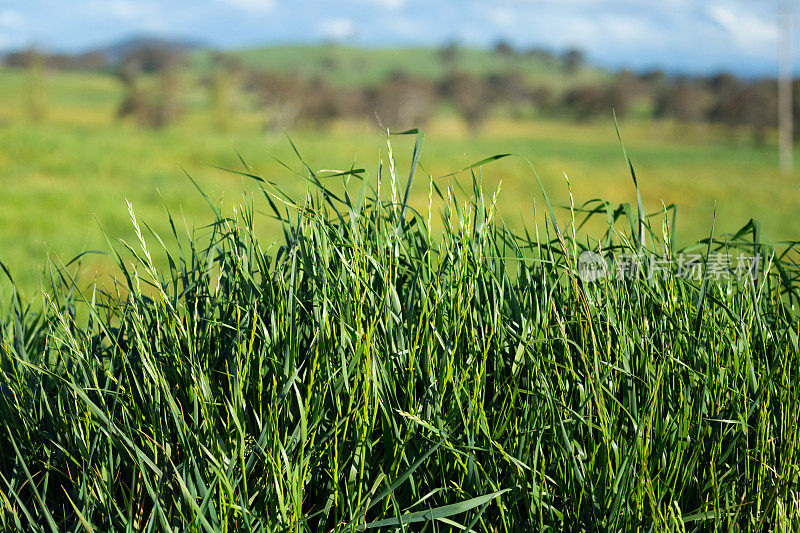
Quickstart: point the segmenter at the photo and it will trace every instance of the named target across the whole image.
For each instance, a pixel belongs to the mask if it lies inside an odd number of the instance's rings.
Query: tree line
[[[460,69],[458,59],[462,49],[451,43],[438,50],[443,74],[434,80],[403,71],[395,71],[377,83],[361,87],[340,87],[325,78],[248,67],[234,55],[212,52],[210,65],[200,80],[216,128],[231,128],[242,101],[248,102],[248,111],[262,114],[264,129],[278,129],[302,125],[318,126],[337,119],[367,119],[392,129],[421,126],[442,109],[457,114],[471,130],[479,130],[490,117],[501,115],[520,119],[550,117],[587,121],[609,116],[613,109],[618,117],[633,115],[691,123],[720,124],[735,132],[745,128],[756,142],[763,142],[777,121],[777,81],[773,79],[748,80],[726,73],[709,76],[671,76],[659,71],[636,73],[629,71],[578,76],[587,66],[582,52],[573,49],[559,55],[543,49],[517,51],[507,43],[499,41],[492,52],[498,57],[531,56],[552,69],[562,69],[566,87],[557,87],[545,80],[539,81],[521,69],[501,70],[479,74]],[[116,113],[120,119],[132,119],[146,127],[161,128],[177,122],[186,110],[182,100],[186,82],[182,73],[189,68],[189,55],[168,46],[143,46],[128,52],[112,65],[97,52],[75,56],[43,54],[32,49],[5,55],[5,65],[29,69],[33,94],[39,94],[43,68],[62,69],[113,71],[125,91]],[[31,104],[31,115],[43,116],[42,103]],[[795,102],[800,102],[800,81],[794,83]],[[800,120],[800,105],[795,105],[795,117]]]

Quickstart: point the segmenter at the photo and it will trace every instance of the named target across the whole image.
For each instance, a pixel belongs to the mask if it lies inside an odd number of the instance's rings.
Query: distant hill
[[[111,64],[116,64],[126,55],[141,49],[150,48],[160,48],[182,53],[189,53],[204,49],[206,47],[199,42],[187,40],[176,40],[145,36],[134,36],[111,44],[103,47],[90,50],[85,53],[101,55]]]
[[[402,73],[427,79],[441,79],[448,71],[453,70],[481,75],[515,72],[521,73],[533,83],[559,88],[608,79],[610,75],[606,70],[592,66],[584,66],[574,69],[566,68],[562,59],[545,51],[536,51],[503,53],[493,50],[474,48],[460,48],[448,51],[442,48],[362,48],[331,44],[327,45],[295,45],[254,48],[231,51],[230,54],[239,59],[245,66],[279,72],[294,72],[309,78],[322,78],[339,86],[359,87],[380,82],[391,74]],[[195,65],[201,69],[208,68],[213,52],[209,50],[200,50],[195,53]]]
[[[285,45],[232,50],[225,53],[239,60],[245,67],[266,70],[277,73],[295,73],[307,79],[321,79],[335,86],[361,88],[378,84],[394,74],[401,74],[428,80],[442,80],[451,72],[467,73],[482,76],[498,74],[513,74],[521,76],[533,87],[545,87],[559,93],[570,87],[594,84],[612,79],[612,72],[580,61],[578,65],[572,65],[565,57],[546,50],[517,51],[507,47],[491,49],[458,47],[364,48],[331,43],[316,45]],[[161,49],[190,55],[193,68],[199,72],[207,72],[217,51],[197,41],[161,38],[150,36],[134,36],[78,54],[54,54],[49,56],[48,63],[55,68],[86,70],[102,70],[115,67],[125,55],[144,49]],[[28,51],[20,51],[3,56],[7,65],[20,66],[26,64]]]

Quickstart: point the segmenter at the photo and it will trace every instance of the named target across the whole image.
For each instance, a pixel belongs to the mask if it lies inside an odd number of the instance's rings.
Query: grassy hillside
[[[155,132],[115,119],[116,108],[122,97],[120,82],[112,75],[53,72],[44,77],[46,116],[37,124],[26,119],[29,80],[25,72],[5,69],[0,74],[0,130],[0,259],[11,267],[24,290],[36,288],[47,252],[67,260],[81,250],[101,247],[106,242],[97,222],[114,238],[132,238],[123,207],[126,197],[163,232],[160,192],[168,206],[192,224],[204,207],[180,167],[184,168],[215,198],[223,198],[228,206],[241,196],[242,178],[212,168],[241,166],[234,152],[239,149],[258,170],[275,178],[290,191],[299,192],[306,185],[278,162],[300,167],[288,142],[281,133],[263,133],[264,114],[243,95],[232,112],[232,130],[216,132],[208,108],[208,96],[191,72],[182,83],[181,98],[188,112],[178,125]],[[647,207],[651,212],[676,201],[682,205],[678,218],[679,238],[692,239],[706,234],[716,210],[719,232],[732,232],[753,217],[763,221],[765,235],[775,239],[791,239],[800,235],[800,221],[795,215],[799,195],[797,175],[783,176],[776,171],[776,147],[771,139],[761,147],[706,126],[680,126],[669,123],[626,121],[622,125],[626,144],[637,166]],[[548,120],[524,121],[496,118],[476,133],[468,130],[461,120],[443,111],[434,116],[425,128],[428,137],[422,157],[423,169],[438,177],[494,153],[515,152],[533,161],[557,204],[569,204],[566,173],[578,202],[601,196],[621,202],[634,200],[611,118],[588,123]],[[303,128],[287,131],[310,163],[316,167],[348,168],[356,161],[371,161],[378,153],[387,162],[385,134],[370,122],[338,122],[322,128]],[[502,181],[501,207],[512,228],[532,216],[530,208],[536,198],[529,167],[520,160],[501,161],[483,174],[485,186],[493,188]],[[110,266],[104,258],[90,258],[84,265],[86,275],[105,272]],[[395,157],[401,166],[408,161],[408,147],[401,140]],[[277,229],[266,224],[258,229],[266,237],[278,236]],[[427,197],[427,188],[412,189],[412,196],[417,202]]]
[[[246,65],[282,72],[295,72],[311,77],[319,76],[341,86],[360,86],[378,83],[391,74],[401,72],[433,80],[439,79],[451,69],[482,75],[514,71],[523,72],[531,81],[559,89],[572,84],[596,81],[608,76],[600,69],[586,67],[569,74],[556,62],[540,57],[522,54],[502,56],[490,50],[471,48],[459,48],[451,64],[443,61],[439,48],[359,48],[336,45],[324,46],[283,46],[247,49],[232,53]],[[198,52],[196,56],[196,64],[201,68],[208,65],[209,52]]]

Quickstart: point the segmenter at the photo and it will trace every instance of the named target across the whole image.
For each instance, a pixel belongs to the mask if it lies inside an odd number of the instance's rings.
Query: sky
[[[543,47],[558,51],[573,47],[581,48],[592,61],[603,66],[641,70],[659,68],[678,73],[705,73],[726,70],[745,75],[774,75],[777,71],[779,33],[778,0],[341,0],[333,1],[309,0],[0,0],[0,51],[34,45],[48,50],[74,52],[105,45],[125,38],[144,35],[188,39],[223,49],[262,45],[335,41],[360,46],[437,46],[449,42],[478,46],[490,46],[502,39],[519,48]],[[800,72],[800,27],[794,31],[798,60],[795,68]],[[782,0],[797,3],[800,13],[800,0]],[[794,27],[800,17],[791,18]]]

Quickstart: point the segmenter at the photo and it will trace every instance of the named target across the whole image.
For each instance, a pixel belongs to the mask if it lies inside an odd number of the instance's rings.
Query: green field
[[[229,205],[239,199],[245,178],[212,168],[216,166],[241,168],[237,151],[257,170],[297,193],[306,185],[278,162],[301,168],[285,136],[262,131],[263,115],[244,95],[239,98],[230,132],[215,131],[207,107],[207,96],[196,82],[196,74],[187,73],[182,98],[189,111],[179,124],[157,132],[115,119],[115,109],[123,95],[119,82],[112,75],[52,72],[45,76],[46,117],[36,124],[26,119],[29,80],[26,73],[7,69],[0,71],[0,243],[0,259],[10,267],[23,288],[35,288],[48,252],[66,261],[80,251],[106,247],[101,225],[112,240],[132,237],[124,206],[125,197],[163,233],[161,194],[167,206],[184,215],[189,224],[203,224],[210,212],[182,171],[182,167],[212,196]],[[716,209],[717,228],[725,233],[736,230],[752,217],[761,220],[766,236],[775,240],[796,238],[800,233],[800,220],[794,215],[799,196],[797,173],[787,177],[777,172],[775,143],[758,146],[711,126],[674,124],[633,119],[622,123],[623,140],[637,168],[647,209],[656,212],[663,204],[679,203],[678,238],[688,241],[708,232]],[[618,203],[634,200],[633,188],[611,118],[585,123],[551,120],[493,119],[477,133],[469,131],[460,120],[443,109],[428,122],[421,166],[431,175],[439,176],[496,153],[513,152],[531,160],[557,204],[569,204],[566,172],[577,204],[601,196]],[[340,122],[321,128],[303,128],[287,132],[312,166],[345,168],[362,163],[373,177],[379,160],[387,161],[386,136],[373,122]],[[529,165],[521,159],[506,159],[483,169],[484,186],[491,190],[502,181],[500,203],[511,227],[534,216],[533,204],[540,201]],[[271,56],[263,51],[241,53],[252,62],[292,63],[303,48],[289,48]],[[358,60],[370,67],[362,70],[365,77],[375,77],[391,65],[392,51],[386,50]],[[406,168],[412,147],[406,139],[394,139],[398,168]],[[436,67],[434,51],[419,50],[419,74]],[[85,261],[85,273],[103,272],[108,263],[99,256]],[[416,201],[427,198],[428,184],[419,182],[412,192]],[[278,235],[266,220],[262,231],[267,237]],[[473,62],[480,67],[490,55],[484,52]],[[347,48],[331,52],[349,57]]]
[[[633,119],[621,122],[622,137],[639,179],[636,186],[611,117],[589,122],[496,116],[475,132],[443,105],[418,134],[389,136],[372,122],[354,120],[265,134],[264,114],[246,94],[238,93],[227,132],[217,130],[201,80],[205,56],[179,79],[186,114],[176,125],[154,131],[114,117],[123,93],[119,80],[106,73],[49,72],[43,80],[44,115],[35,122],[27,111],[32,79],[26,71],[0,70],[0,474],[0,529],[7,531],[561,531],[795,531],[800,525],[800,390],[795,386],[800,365],[798,246],[780,242],[800,238],[798,173],[779,174],[774,131],[758,146],[749,131]],[[417,50],[406,60],[392,52],[288,48],[241,52],[246,62],[287,70],[304,56],[311,70],[333,63],[332,82],[367,84],[404,65],[420,76],[439,77],[434,51]],[[574,78],[532,67],[529,73],[560,89],[603,72],[584,70]],[[487,70],[491,56],[468,50],[470,65]],[[601,208],[580,228],[583,204]],[[616,268],[634,258],[647,275]],[[740,259],[758,259],[756,271],[739,272]]]
[[[310,183],[292,196],[265,182],[269,200],[257,195],[188,236],[179,225],[158,240],[146,228],[156,218],[137,216],[128,249],[117,246],[118,285],[109,292],[56,274],[32,308],[24,298],[11,298],[0,311],[0,526],[7,531],[289,531],[293,532],[412,531],[794,531],[799,525],[800,394],[794,385],[800,360],[797,325],[800,281],[796,248],[780,256],[749,232],[731,241],[715,233],[713,241],[684,249],[635,207],[609,227],[606,208],[597,213],[591,241],[576,239],[546,200],[539,205],[549,222],[508,230],[490,192],[471,179],[463,189],[443,187],[433,194],[444,213],[438,232],[427,222],[438,218],[416,194],[408,204],[398,200],[407,178],[393,179],[390,164],[377,181],[353,170],[354,195],[346,196],[324,173],[304,172]],[[280,217],[284,236],[278,246],[258,238],[263,211]],[[641,260],[642,276],[613,266],[634,256]],[[739,271],[734,256],[758,259],[759,269]],[[696,270],[685,271],[683,257],[700,252]],[[730,259],[730,269],[718,270],[720,256]],[[532,182],[527,192],[544,191]]]

